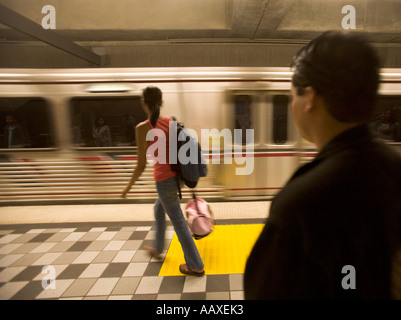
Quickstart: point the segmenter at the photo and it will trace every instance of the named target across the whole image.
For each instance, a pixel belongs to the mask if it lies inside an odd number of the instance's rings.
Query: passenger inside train
[[[401,141],[401,127],[398,118],[400,118],[400,108],[392,107],[394,108],[388,108],[380,117],[375,124],[375,128],[377,136],[384,139],[388,141],[392,141],[397,142]]]
[[[112,144],[111,133],[110,128],[105,121],[103,117],[99,117],[94,125],[92,132],[92,135],[94,139],[95,145],[95,146],[102,147],[108,147],[112,146]]]
[[[22,148],[29,147],[30,143],[29,135],[25,127],[18,123],[18,121],[15,115],[11,114],[6,116],[6,125],[4,129],[4,143],[7,148]]]
[[[0,140],[1,148],[15,149],[22,148],[28,149],[33,148],[49,148],[54,146],[53,126],[47,104],[43,98],[29,98],[15,97],[17,98],[2,97],[0,100],[0,124],[4,130],[0,133],[3,137]]]

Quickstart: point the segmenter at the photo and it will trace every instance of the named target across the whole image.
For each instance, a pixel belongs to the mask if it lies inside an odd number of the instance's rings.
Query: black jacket
[[[22,148],[29,147],[30,143],[29,142],[29,136],[27,130],[21,125],[17,124],[13,126],[12,136],[11,138],[11,142],[10,144],[9,137],[9,130],[10,126],[6,125],[4,129],[4,141],[6,148]]]
[[[268,220],[248,259],[244,277],[245,299],[386,299],[390,297],[390,283],[391,263],[395,252],[401,245],[401,157],[384,143],[375,139],[367,126],[359,126],[341,134],[324,147],[314,160],[299,169],[272,202]],[[344,266],[353,266],[355,273],[351,270]],[[350,283],[355,284],[355,289],[349,288]]]

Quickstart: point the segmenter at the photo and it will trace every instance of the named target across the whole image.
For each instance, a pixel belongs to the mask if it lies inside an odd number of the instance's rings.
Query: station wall
[[[136,44],[120,42],[116,44],[100,43],[80,44],[85,47],[106,54],[106,64],[102,67],[192,67],[225,66],[256,67],[260,66],[269,67],[288,67],[291,59],[304,44],[276,44],[251,42],[233,43],[165,43],[161,42],[146,44],[141,43]],[[0,68],[88,68],[98,66],[53,47],[45,44],[32,42],[24,44],[0,44]],[[395,45],[376,45],[380,57],[384,68],[401,68],[401,46]]]

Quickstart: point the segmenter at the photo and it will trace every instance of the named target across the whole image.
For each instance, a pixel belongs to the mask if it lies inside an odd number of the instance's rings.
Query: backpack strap
[[[179,199],[182,199],[182,195],[180,183],[180,178],[178,174],[176,172],[176,182],[178,191]],[[171,119],[176,122],[177,122],[177,121],[176,117],[172,116],[171,115]]]
[[[182,199],[182,196],[180,183],[180,179],[178,174],[176,174],[176,179],[177,187],[178,191],[179,199]]]
[[[195,202],[196,208],[198,213],[200,213],[200,212],[197,200],[196,195],[194,190],[192,190],[192,196]]]

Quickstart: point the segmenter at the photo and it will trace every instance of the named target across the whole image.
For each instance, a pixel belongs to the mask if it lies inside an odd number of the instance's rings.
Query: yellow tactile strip
[[[204,262],[206,274],[227,274],[244,273],[246,261],[264,225],[262,224],[242,224],[238,225],[216,225],[214,231],[208,236],[199,240],[195,240],[196,245]],[[179,265],[185,262],[182,250],[176,234],[175,233],[168,250],[164,262],[160,271],[159,276],[173,276],[182,275],[179,271]]]

